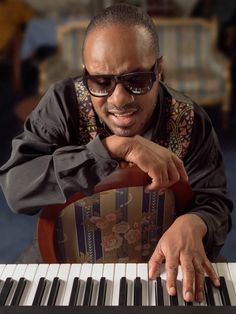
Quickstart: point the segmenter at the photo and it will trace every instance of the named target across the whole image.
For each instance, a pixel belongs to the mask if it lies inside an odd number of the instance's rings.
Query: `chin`
[[[121,137],[130,137],[134,136],[138,134],[138,132],[129,128],[122,128],[114,127],[116,128],[112,128],[112,130],[113,134],[114,134]]]

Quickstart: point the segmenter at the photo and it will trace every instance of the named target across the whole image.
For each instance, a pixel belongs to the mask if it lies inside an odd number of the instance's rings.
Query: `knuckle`
[[[171,175],[170,179],[171,183],[175,183],[179,181],[180,177],[180,174],[177,172],[173,172]]]
[[[178,267],[175,265],[168,265],[167,268],[167,272],[174,274],[176,274],[177,276],[178,272]]]
[[[204,270],[203,269],[199,267],[200,268],[195,268],[195,271],[196,275],[203,277],[204,277]]]
[[[187,273],[191,274],[195,274],[195,270],[193,266],[194,265],[187,265],[184,267],[184,271]]]

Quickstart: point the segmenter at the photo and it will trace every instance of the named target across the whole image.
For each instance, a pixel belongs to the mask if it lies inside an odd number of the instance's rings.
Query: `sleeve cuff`
[[[203,242],[205,249],[207,257],[212,261],[214,261],[219,254],[221,247],[222,249],[223,244],[219,246],[218,244],[217,246],[214,240],[214,225],[211,218],[207,215],[203,215],[205,214],[201,212],[190,211],[189,213],[194,214],[198,216],[203,220],[207,227],[207,232],[203,240]]]
[[[86,146],[88,150],[99,163],[105,172],[110,172],[112,171],[119,166],[119,162],[111,158],[108,152],[102,143],[100,138],[99,135],[95,137],[95,139],[91,140]]]

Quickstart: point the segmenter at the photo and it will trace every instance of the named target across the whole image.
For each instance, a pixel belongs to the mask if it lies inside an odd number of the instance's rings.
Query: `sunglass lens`
[[[87,86],[92,95],[99,96],[105,96],[109,94],[110,90],[112,90],[115,84],[115,82],[113,79],[100,76],[92,77],[87,78]]]
[[[124,81],[125,87],[129,90],[134,94],[142,94],[146,93],[151,89],[153,82],[151,75],[148,74],[142,75],[139,74],[138,76],[132,75],[125,77]]]

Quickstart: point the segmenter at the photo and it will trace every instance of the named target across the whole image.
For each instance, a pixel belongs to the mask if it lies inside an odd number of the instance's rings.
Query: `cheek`
[[[92,103],[95,111],[99,114],[103,113],[102,112],[103,105],[104,105],[106,101],[102,98],[93,97],[91,96]]]
[[[142,104],[142,108],[145,116],[150,116],[150,113],[151,115],[153,111],[156,106],[157,100],[157,92],[151,92],[139,102]]]

